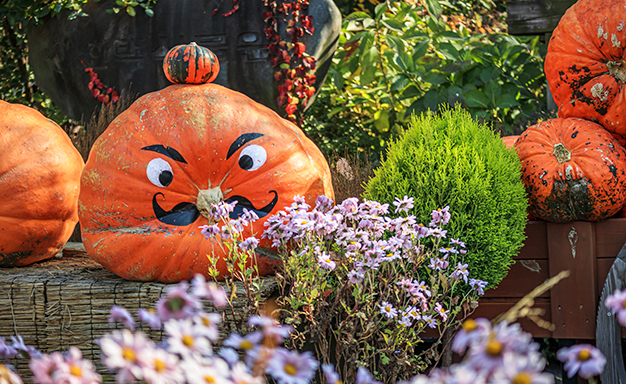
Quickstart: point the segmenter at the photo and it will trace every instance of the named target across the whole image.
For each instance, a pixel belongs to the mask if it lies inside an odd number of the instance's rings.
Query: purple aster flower
[[[256,331],[258,332],[253,332],[245,336],[242,336],[236,333],[231,333],[229,337],[224,341],[224,346],[229,347],[236,349],[245,351],[249,351],[255,348],[263,339],[263,333]]]
[[[216,224],[212,224],[214,225],[203,225],[199,227],[201,230],[201,234],[205,236],[206,240],[214,237],[221,233],[221,231],[218,225]]]
[[[229,217],[229,213],[233,211],[238,201],[233,201],[229,203],[224,201],[217,204],[211,204],[209,211],[209,216],[212,220],[217,221],[228,218]]]
[[[449,212],[449,206],[445,206],[447,207],[437,209],[432,211],[431,213],[431,217],[432,219],[429,225],[432,227],[438,226],[442,226],[446,225],[449,221],[451,217],[451,215]]]
[[[113,305],[111,308],[110,315],[108,319],[108,324],[113,324],[117,322],[121,323],[127,328],[131,330],[135,330],[135,322],[132,316],[126,308],[117,305]]]
[[[333,200],[324,195],[317,196],[315,209],[321,212],[326,212],[330,210],[334,203]]]
[[[101,376],[95,371],[95,366],[91,360],[83,359],[81,350],[75,346],[71,346],[64,358],[64,364],[60,364],[55,372],[51,375],[55,383],[84,384],[93,384],[100,383],[102,380]]]
[[[23,382],[20,376],[11,369],[5,365],[0,365],[0,382],[3,384],[23,384]]]
[[[260,241],[253,236],[247,238],[239,244],[240,248],[243,250],[252,250],[256,249]]]
[[[314,358],[312,352],[306,351],[301,354],[296,351],[290,351],[284,348],[280,347],[275,350],[274,355],[269,362],[266,373],[273,377],[279,384],[307,384],[311,382],[319,365],[318,361]]]
[[[165,295],[158,300],[156,304],[156,313],[163,322],[173,318],[176,319],[181,319],[190,317],[194,315],[202,308],[202,304],[197,297],[187,294],[188,283],[182,282],[176,285],[167,287]]]
[[[456,353],[463,354],[469,346],[488,336],[491,331],[491,323],[488,319],[482,318],[476,319],[468,319],[462,324],[462,328],[458,331],[452,342],[451,350]]]
[[[440,258],[430,258],[430,263],[427,267],[434,270],[443,270],[448,268],[449,264],[450,263],[446,260],[446,256],[444,253],[444,257]]]
[[[614,315],[616,313],[619,324],[626,327],[626,290],[621,291],[617,289],[613,294],[608,296],[605,302],[605,306],[611,310]]]
[[[554,384],[555,380],[554,376],[549,373],[542,373],[545,366],[545,359],[538,353],[525,354],[505,353],[503,360],[503,366],[494,372],[489,384],[531,383],[534,384]]]
[[[18,352],[13,346],[6,344],[5,338],[0,336],[0,358],[8,359],[18,355]]]
[[[466,283],[468,283],[469,272],[467,268],[468,268],[468,263],[462,264],[460,261],[450,276],[452,279],[457,280],[462,280]]]
[[[149,309],[139,308],[138,313],[138,317],[140,321],[148,325],[151,329],[156,330],[161,329],[162,325],[161,319],[159,317],[154,311],[155,310]]]
[[[235,349],[228,347],[224,348],[222,348],[218,351],[217,355],[218,355],[224,359],[228,364],[232,366],[238,362],[239,360],[239,355]]]
[[[384,300],[380,306],[379,305],[380,313],[384,315],[388,318],[392,318],[396,317],[398,313],[396,308],[391,304],[385,301]]]
[[[427,326],[431,328],[436,328],[438,324],[438,322],[430,316],[429,315],[425,315],[421,318]]]
[[[219,286],[216,283],[210,282],[207,283],[205,277],[200,274],[196,274],[192,280],[192,294],[199,298],[204,298],[210,300],[215,307],[220,308],[224,308],[228,303],[228,298],[224,290]]]
[[[248,222],[254,222],[259,219],[259,216],[253,211],[246,208],[243,208],[243,213],[240,218],[245,221]]]
[[[29,362],[29,367],[33,375],[33,381],[40,384],[53,384],[54,380],[53,376],[55,372],[59,370],[59,368],[65,364],[64,359],[60,352],[54,352],[51,354],[44,354],[40,357],[36,358],[32,358]]]
[[[462,248],[466,248],[464,247],[466,246],[464,242],[459,240],[460,239],[452,239],[454,238],[450,239],[450,244],[455,245],[457,245]]]
[[[317,256],[321,267],[327,270],[331,271],[335,269],[336,268],[336,264],[330,257],[326,252],[323,252]]]
[[[117,371],[116,379],[120,383],[129,382],[142,379],[142,366],[141,357],[147,350],[155,348],[154,342],[144,334],[140,332],[133,333],[127,329],[113,331],[112,334],[103,336],[99,341],[102,352],[102,361],[105,367]]]
[[[410,210],[414,207],[414,201],[413,197],[409,197],[405,195],[404,198],[400,199],[396,197],[394,202],[392,204],[396,206],[395,213],[402,212],[407,212]]]
[[[469,285],[476,290],[476,292],[480,295],[484,295],[484,289],[488,284],[488,282],[477,279],[470,278],[469,281]]]
[[[364,274],[363,270],[359,269],[358,271],[356,270],[351,270],[348,274],[347,276],[351,284],[358,284],[362,282],[364,278]]]
[[[436,313],[441,317],[444,322],[447,320],[448,314],[448,312],[438,301],[435,305],[435,313]]]
[[[322,364],[321,367],[323,373],[326,380],[328,384],[336,384],[341,381],[339,375],[332,364]]]
[[[596,376],[602,373],[606,363],[606,359],[599,349],[589,344],[578,344],[568,348],[563,348],[557,352],[557,357],[561,362],[565,363],[564,368],[567,372],[569,378],[573,377],[577,372],[581,378],[586,379]]]
[[[398,320],[398,324],[404,327],[410,327],[412,324],[411,318],[407,316],[403,315],[399,321]]]
[[[37,357],[41,357],[41,352],[34,347],[25,345],[24,341],[21,335],[17,335],[17,337],[13,336],[10,336],[13,343],[12,347],[19,353],[26,357],[31,357],[29,358]]]
[[[277,344],[280,344],[289,336],[293,329],[290,325],[282,325],[275,319],[269,316],[261,315],[254,315],[249,317],[248,322],[249,326],[259,326],[262,328],[263,336],[268,339],[271,340]]]
[[[356,375],[356,384],[383,384],[382,382],[375,380],[369,371],[364,367],[362,366],[358,368]]]

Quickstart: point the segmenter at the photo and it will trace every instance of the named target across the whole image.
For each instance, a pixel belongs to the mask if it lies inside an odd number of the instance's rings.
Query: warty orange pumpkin
[[[24,266],[53,257],[68,241],[78,221],[77,207],[79,192],[80,178],[84,163],[82,158],[65,132],[54,122],[32,108],[22,105],[0,101],[0,183],[0,267]]]
[[[549,43],[544,67],[550,90],[557,105],[559,118],[576,117],[597,122],[613,133],[626,136],[626,63],[625,59],[626,37],[626,11],[623,0],[580,0],[566,11],[553,33]]]
[[[268,108],[253,101],[245,95],[215,84],[190,85],[176,84],[141,97],[114,120],[93,146],[82,177],[79,210],[83,242],[90,255],[107,269],[126,279],[134,280],[172,282],[190,279],[197,273],[207,274],[210,263],[206,256],[212,254],[222,257],[217,266],[222,276],[227,273],[223,252],[216,240],[206,240],[198,227],[209,223],[199,206],[201,201],[238,201],[233,218],[245,208],[254,210],[260,218],[252,228],[259,238],[268,217],[292,203],[295,195],[304,196],[311,205],[320,194],[334,198],[328,164],[319,150],[298,128]],[[258,256],[259,274],[272,274],[280,261]],[[271,243],[265,238],[259,246],[269,248]]]
[[[529,214],[549,222],[598,221],[611,217],[620,210],[626,200],[626,159],[624,151],[608,131],[596,123],[576,118],[556,118],[533,125],[521,134],[515,146],[522,163],[522,178],[525,184],[529,199]]]
[[[173,83],[186,84],[201,84],[211,82],[217,78],[220,69],[219,62],[215,54],[207,48],[198,45],[194,42],[189,44],[176,46],[169,50],[164,59],[163,68],[166,78]]]

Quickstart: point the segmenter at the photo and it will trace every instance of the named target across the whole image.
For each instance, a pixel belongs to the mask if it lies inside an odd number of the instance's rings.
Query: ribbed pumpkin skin
[[[508,149],[510,149],[514,148],[515,144],[519,137],[519,135],[510,135],[512,136],[507,136],[501,137],[502,142],[503,142]]]
[[[70,237],[78,220],[77,209],[80,178],[84,163],[80,155],[71,142],[69,138],[58,125],[30,107],[0,101],[0,175],[0,267],[24,266],[53,257],[60,250]]]
[[[218,60],[215,54],[207,48],[200,46],[193,42],[186,45],[180,45],[176,46],[169,51],[164,58],[163,67],[164,72],[168,80],[173,83],[180,84],[202,84],[212,82],[218,75],[220,68]]]
[[[611,132],[626,135],[626,89],[624,85],[626,78],[625,50],[626,46],[626,14],[623,0],[580,0],[567,10],[554,31],[550,40],[544,67],[550,90],[559,109],[558,114],[562,118],[577,117],[597,122]]]
[[[549,222],[598,221],[611,217],[620,210],[626,200],[626,160],[623,151],[615,139],[601,126],[589,121],[574,118],[564,119],[558,118],[545,121],[532,126],[522,133],[515,146],[522,163],[522,178],[525,184],[529,198],[529,214]],[[555,153],[564,149],[569,151],[571,158],[560,163]]]
[[[212,254],[223,257],[223,252],[216,241],[205,239],[198,227],[209,222],[201,215],[191,223],[167,224],[157,218],[154,201],[166,212],[183,203],[197,204],[199,191],[220,186],[225,199],[242,195],[257,208],[274,205],[269,214],[254,223],[253,230],[259,240],[267,218],[292,203],[294,195],[304,196],[309,204],[313,204],[318,195],[334,196],[328,166],[321,152],[297,127],[266,107],[259,104],[242,94],[214,84],[188,85],[180,84],[145,95],[115,119],[93,146],[82,177],[79,211],[83,242],[90,255],[113,273],[130,280],[173,282],[190,279],[197,273],[207,274],[209,266],[207,255]],[[166,187],[157,186],[146,176],[154,163],[163,166],[163,162],[168,162],[173,177],[157,179]],[[241,165],[246,163],[244,154],[258,153],[262,147],[267,155],[265,163],[255,170],[244,170]],[[272,274],[279,262],[259,256],[257,264],[261,275]],[[170,157],[156,151],[141,149],[157,145],[176,151],[180,155]],[[223,259],[216,265],[223,277],[227,271]],[[264,238],[259,245],[268,249],[272,243]],[[252,138],[239,146],[247,138]]]

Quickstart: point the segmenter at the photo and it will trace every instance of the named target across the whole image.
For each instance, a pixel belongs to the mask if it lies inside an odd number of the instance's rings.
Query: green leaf
[[[355,12],[343,18],[343,22],[344,21],[358,20],[371,19],[371,18],[367,13],[358,11],[360,12]]]
[[[404,29],[404,24],[401,22],[395,19],[386,19],[382,20],[382,22],[383,26],[384,25],[388,28],[395,31],[402,32]]]
[[[387,35],[386,34],[385,39],[390,48],[399,53],[400,52],[404,52],[405,48],[403,40],[393,35]]]
[[[510,108],[515,107],[520,105],[515,95],[508,93],[506,93],[502,95],[496,100],[496,106],[503,109],[506,108]]]
[[[410,80],[406,75],[402,74],[400,74],[392,79],[391,82],[390,90],[394,92],[396,92],[404,89],[409,85],[411,81]]]
[[[365,86],[374,80],[377,67],[376,66],[377,61],[379,57],[378,52],[375,47],[371,47],[361,59],[361,69],[360,80],[361,86]]]
[[[377,33],[373,30],[370,30],[363,35],[359,43],[359,56],[363,56],[365,52],[369,50],[373,45],[375,37],[375,33]]]
[[[414,62],[423,57],[427,53],[429,45],[430,40],[429,39],[425,39],[416,44],[413,48],[413,53],[412,57]]]
[[[441,17],[442,11],[442,7],[439,1],[440,0],[425,0],[426,7],[429,14],[434,17],[437,18]]]
[[[412,72],[414,67],[412,58],[407,53],[403,52],[400,52],[395,55],[394,61],[403,71]]]
[[[374,117],[374,125],[379,132],[387,132],[389,128],[389,114],[387,110],[379,110],[375,112]]]
[[[437,51],[443,55],[446,59],[451,60],[457,61],[460,60],[459,53],[457,49],[455,48],[453,44],[446,42],[442,43],[440,43]]]
[[[476,89],[477,90],[471,90],[462,95],[468,107],[487,107],[489,103],[488,97],[481,91]]]
[[[154,15],[154,13],[152,9],[146,8],[145,10],[145,14],[150,17],[153,17]]]
[[[136,14],[135,8],[133,7],[129,7],[127,8],[127,12],[130,16],[134,17]]]
[[[431,71],[424,76],[425,81],[434,85],[440,85],[446,82],[447,82],[447,77],[444,75],[440,73]]]
[[[483,89],[483,91],[490,101],[490,104],[494,104],[495,105],[497,99],[500,97],[501,93],[501,88],[500,84],[495,81],[491,81],[487,83],[486,83]]]
[[[424,100],[423,98],[424,106],[425,108],[434,111],[438,108],[438,98],[437,91],[434,89],[430,89],[424,96]]]
[[[378,21],[387,10],[388,9],[387,4],[387,2],[386,1],[376,5],[375,10],[375,17]]]

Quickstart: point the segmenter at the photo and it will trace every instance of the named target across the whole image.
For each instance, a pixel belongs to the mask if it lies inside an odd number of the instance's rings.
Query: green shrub
[[[528,203],[520,176],[520,162],[514,151],[506,149],[497,135],[489,127],[474,120],[468,112],[458,107],[454,109],[444,108],[436,115],[429,113],[411,119],[408,130],[388,147],[386,158],[366,187],[365,197],[384,203],[392,203],[395,197],[407,195],[415,198],[415,205],[412,212],[422,224],[428,225],[432,210],[449,204],[452,215],[448,228],[448,237],[459,238],[466,243],[468,251],[465,261],[469,263],[470,274],[489,283],[490,288],[495,286],[505,277],[512,262],[512,258],[522,246]]]

